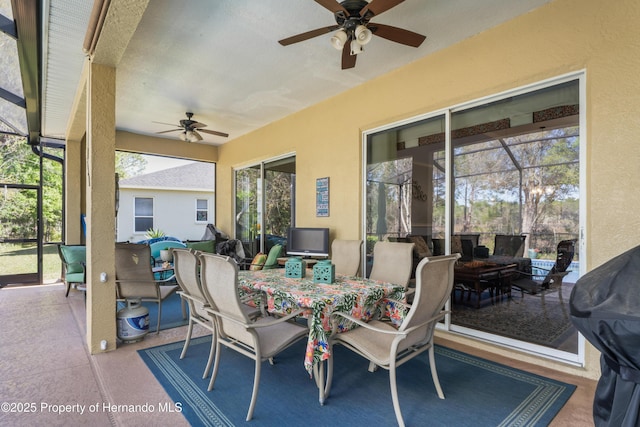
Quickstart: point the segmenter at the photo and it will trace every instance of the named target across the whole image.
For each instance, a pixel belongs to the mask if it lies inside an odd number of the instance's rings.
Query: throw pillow
[[[255,271],[260,270],[262,269],[266,261],[267,257],[267,255],[262,253],[258,253],[254,258],[252,261],[250,268],[251,271]]]
[[[277,259],[281,256],[282,250],[282,245],[278,244],[277,244],[272,247],[264,264],[264,268],[272,268],[277,267],[278,263]]]
[[[433,256],[426,242],[422,236],[408,236],[407,238],[409,242],[414,243],[414,251],[420,259],[421,258]]]

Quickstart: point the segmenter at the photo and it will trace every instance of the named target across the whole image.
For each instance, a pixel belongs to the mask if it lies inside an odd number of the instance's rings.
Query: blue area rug
[[[252,360],[229,349],[222,348],[220,369],[214,390],[207,392],[208,380],[202,379],[210,345],[210,336],[193,339],[185,359],[179,359],[183,341],[138,351],[141,357],[174,401],[182,404],[183,414],[193,426],[229,426],[240,425],[263,426],[297,426],[306,424],[316,426],[367,425],[396,426],[389,386],[388,371],[380,369],[373,373],[367,372],[368,362],[341,346],[335,347],[334,382],[330,396],[323,407],[319,405],[317,388],[304,369],[303,362],[306,341],[300,342],[278,356],[275,365],[263,364],[259,392],[253,419],[249,424],[244,421],[250,401],[254,365]],[[453,426],[547,426],[575,390],[574,386],[512,368],[443,347],[436,347],[436,361],[440,380],[446,399],[441,401],[437,396],[431,377],[426,353],[399,367],[397,371],[398,390],[401,407],[406,425]]]
[[[161,317],[160,330],[170,329],[188,324],[188,304],[186,307],[187,320],[183,318],[181,304],[182,304],[180,296],[174,293],[162,302],[162,312]],[[149,333],[156,331],[157,322],[158,304],[151,302],[145,302],[141,304],[149,310]],[[117,310],[123,309],[126,305],[119,301],[117,305]]]

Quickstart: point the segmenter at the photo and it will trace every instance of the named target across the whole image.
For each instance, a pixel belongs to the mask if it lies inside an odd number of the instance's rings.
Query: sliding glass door
[[[369,259],[374,242],[381,240],[425,242],[429,254],[462,253],[462,262],[487,263],[486,257],[498,252],[494,246],[498,235],[514,236],[524,242],[512,256],[514,262],[540,274],[555,263],[559,242],[569,240],[579,243],[580,217],[579,205],[580,181],[580,78],[573,77],[463,105],[366,134],[365,229]],[[568,296],[579,274],[580,254],[576,252],[568,275],[551,289],[530,293],[510,288],[511,294],[497,296],[498,287],[472,296],[463,282],[457,283],[451,303],[450,328],[458,332],[552,355],[573,360],[578,352],[578,336],[568,317]]]
[[[235,232],[236,238],[242,241],[248,256],[252,256],[259,252],[266,253],[274,244],[284,242],[289,227],[294,225],[295,211],[295,156],[289,156],[271,160],[235,171],[235,188],[236,196],[235,215],[236,221]]]

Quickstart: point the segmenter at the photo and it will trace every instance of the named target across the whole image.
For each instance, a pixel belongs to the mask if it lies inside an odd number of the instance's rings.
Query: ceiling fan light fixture
[[[359,44],[363,46],[367,44],[371,40],[372,36],[372,32],[366,26],[361,24],[357,26],[354,32],[355,38],[358,44]]]
[[[331,39],[331,43],[334,48],[341,51],[347,41],[348,40],[348,36],[346,32],[342,29],[339,29],[334,35]]]
[[[363,52],[363,46],[356,41],[357,40],[352,40],[351,43],[350,47],[351,49],[350,54],[352,55],[356,55],[362,52]]]
[[[179,139],[186,142],[191,142],[188,139],[186,130],[184,131],[179,134]]]

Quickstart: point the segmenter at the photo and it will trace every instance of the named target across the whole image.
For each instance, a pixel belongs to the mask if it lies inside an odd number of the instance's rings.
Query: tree
[[[115,164],[115,169],[120,179],[128,178],[139,175],[143,173],[147,164],[147,160],[141,154],[128,152],[116,151],[115,156],[116,166]]]

